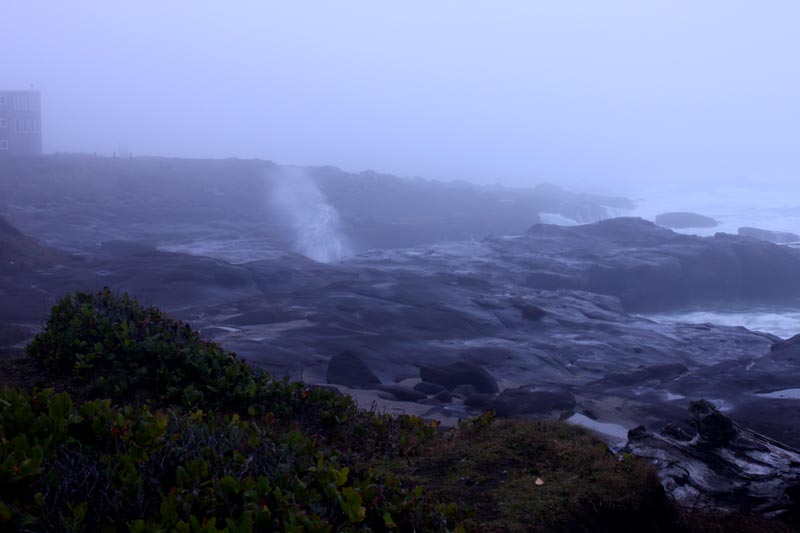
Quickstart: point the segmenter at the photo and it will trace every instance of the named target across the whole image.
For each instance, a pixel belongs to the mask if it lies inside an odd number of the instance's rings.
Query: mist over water
[[[636,202],[637,207],[632,214],[652,221],[658,214],[673,211],[685,211],[694,212],[714,218],[720,224],[711,228],[689,228],[675,231],[706,236],[721,232],[736,234],[739,228],[745,226],[755,227],[773,231],[800,233],[800,188],[796,183],[774,182],[764,178],[763,183],[755,181],[704,183],[693,186],[675,183],[667,183],[660,186],[643,185],[628,193]]]
[[[270,204],[277,218],[288,225],[292,233],[293,249],[300,254],[316,261],[325,263],[338,260],[351,253],[351,248],[341,228],[340,218],[337,209],[328,203],[323,193],[312,178],[300,169],[293,169],[282,172],[271,180],[271,189]]]

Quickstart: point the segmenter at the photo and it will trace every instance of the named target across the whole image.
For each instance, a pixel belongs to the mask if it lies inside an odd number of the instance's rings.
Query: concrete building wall
[[[41,99],[38,91],[14,91],[0,90],[0,158],[26,156],[36,156],[42,154],[41,113]]]

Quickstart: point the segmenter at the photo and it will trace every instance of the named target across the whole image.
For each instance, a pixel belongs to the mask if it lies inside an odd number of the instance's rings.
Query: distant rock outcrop
[[[570,192],[556,185],[545,183],[540,183],[533,190],[531,196],[540,212],[557,214],[581,224],[596,222],[613,216],[615,212],[635,209],[635,203],[629,199],[622,197],[614,197]]]
[[[800,235],[788,232],[780,232],[751,227],[740,227],[738,230],[738,235],[752,238],[777,244],[784,244],[800,242]]]
[[[657,215],[655,219],[656,224],[665,227],[673,229],[700,228],[707,228],[716,227],[719,223],[713,218],[695,213],[687,212],[670,212]]]
[[[617,296],[628,310],[644,311],[702,302],[757,298],[762,301],[800,295],[800,253],[790,248],[727,234],[705,237],[679,234],[641,219],[617,218],[588,225],[569,227],[536,225],[529,229],[526,240],[498,242],[496,247],[508,258],[510,249],[519,249],[517,263],[525,269],[525,285],[539,289],[577,289]],[[523,253],[531,254],[523,259]]]

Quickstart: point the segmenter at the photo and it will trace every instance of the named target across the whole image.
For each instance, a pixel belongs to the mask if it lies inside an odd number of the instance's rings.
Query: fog
[[[746,1],[466,2],[455,1],[390,3],[346,0],[338,2],[134,2],[4,0],[0,47],[4,52],[0,86],[14,88],[34,86],[42,91],[45,151],[220,158],[263,158],[282,163],[338,166],[351,172],[372,169],[407,176],[525,185],[546,180],[585,190],[629,193],[639,185],[660,183],[773,184],[788,188],[800,169],[797,141],[800,130],[800,72],[798,68],[800,4],[790,0],[755,3]]]

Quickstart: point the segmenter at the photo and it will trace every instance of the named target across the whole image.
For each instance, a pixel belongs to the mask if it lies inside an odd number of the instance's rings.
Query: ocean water
[[[656,215],[667,212],[682,211],[694,212],[711,217],[719,222],[718,226],[711,228],[692,228],[677,230],[682,233],[704,236],[711,236],[718,232],[736,234],[739,227],[749,226],[773,231],[792,232],[800,235],[800,190],[793,184],[764,184],[753,183],[737,185],[717,184],[695,189],[691,189],[685,186],[666,186],[641,190],[636,192],[633,198],[637,203],[637,208],[629,214],[654,221]]]
[[[653,221],[658,214],[669,212],[693,212],[714,218],[720,224],[711,228],[691,228],[676,230],[681,233],[708,236],[721,232],[736,234],[739,228],[747,226],[768,230],[800,234],[800,183],[774,182],[753,180],[736,184],[721,183],[691,184],[685,181],[676,183],[664,183],[660,185],[640,185],[634,189],[613,191],[636,201],[636,208],[632,210],[608,209],[607,217],[626,216],[639,217]],[[568,226],[579,224],[574,220],[555,213],[540,213],[540,217],[544,223]]]
[[[707,323],[726,326],[743,326],[750,330],[769,333],[784,339],[800,334],[800,303],[796,305],[755,305],[746,307],[722,308],[716,306],[710,309],[641,315],[652,320],[663,322],[702,324]]]
[[[736,234],[739,227],[747,226],[776,231],[790,232],[800,234],[800,191],[797,184],[764,180],[754,180],[737,184],[720,183],[691,189],[685,186],[665,186],[642,191],[642,196],[635,198],[638,207],[632,214],[652,221],[657,214],[672,211],[689,211],[712,217],[720,223],[716,228],[693,228],[677,230],[682,233],[709,236],[719,232]],[[728,326],[742,326],[754,331],[768,332],[782,338],[788,338],[800,333],[800,301],[779,305],[717,305],[702,309],[694,309],[648,316],[658,321],[697,323],[709,323]]]

